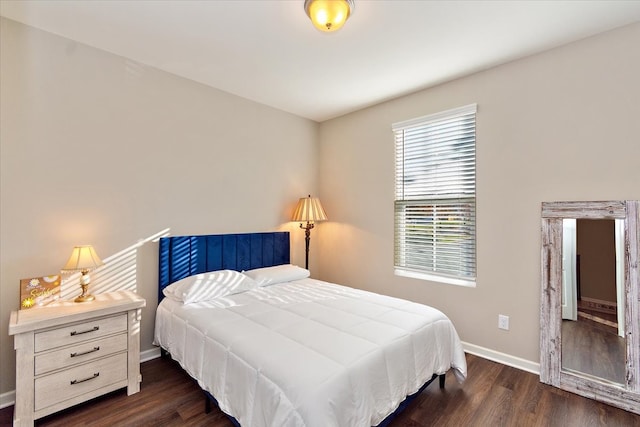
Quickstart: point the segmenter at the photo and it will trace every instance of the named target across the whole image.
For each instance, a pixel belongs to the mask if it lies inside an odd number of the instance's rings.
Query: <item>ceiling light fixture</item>
[[[305,0],[304,7],[305,11],[311,20],[314,26],[320,30],[326,32],[334,32],[340,29],[353,12],[355,7],[354,0]]]

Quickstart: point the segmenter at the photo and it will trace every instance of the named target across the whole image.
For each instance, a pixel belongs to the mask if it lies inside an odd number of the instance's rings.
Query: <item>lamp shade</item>
[[[339,30],[344,24],[354,10],[354,0],[305,0],[304,7],[307,14],[315,27],[324,32],[333,32]]]
[[[75,246],[69,259],[61,271],[71,272],[76,271],[89,271],[104,265],[103,261],[99,258],[94,249],[91,245],[85,245],[81,246]]]
[[[293,214],[292,221],[310,222],[323,221],[328,219],[326,214],[318,198],[315,198],[310,196],[300,199]]]

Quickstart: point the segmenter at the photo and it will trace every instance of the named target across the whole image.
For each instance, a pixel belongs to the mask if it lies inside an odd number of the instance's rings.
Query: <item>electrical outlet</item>
[[[508,316],[499,314],[498,319],[498,328],[501,329],[505,330],[509,330],[509,318]]]

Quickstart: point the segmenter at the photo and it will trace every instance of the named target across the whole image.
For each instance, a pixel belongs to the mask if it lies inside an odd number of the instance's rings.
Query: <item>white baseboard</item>
[[[582,296],[581,295],[581,300],[592,303],[605,305],[608,306],[617,307],[617,302],[613,301],[609,301],[593,298]]]
[[[463,348],[465,352],[499,363],[519,369],[538,375],[540,372],[540,367],[539,363],[527,360],[514,356],[479,346],[465,342],[462,342]]]
[[[140,357],[140,361],[141,363],[149,361],[160,357],[161,353],[160,354],[160,349],[158,346],[157,348],[153,348],[148,350],[142,351],[141,350]]]
[[[539,375],[539,363],[530,361],[503,353],[465,342],[462,342],[464,351],[477,356],[519,369]],[[141,363],[155,359],[160,357],[160,348],[153,348],[140,352],[140,359]],[[15,390],[0,394],[0,409],[13,405],[15,402]]]
[[[15,401],[15,391],[16,390],[0,394],[0,409],[6,408],[6,407],[14,405]]]

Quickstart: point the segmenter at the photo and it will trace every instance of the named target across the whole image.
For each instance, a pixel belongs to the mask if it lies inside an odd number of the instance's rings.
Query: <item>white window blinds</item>
[[[395,208],[395,268],[402,273],[425,273],[429,275],[469,282],[475,281],[476,267],[475,182],[475,134],[476,104],[394,124],[396,163]]]

